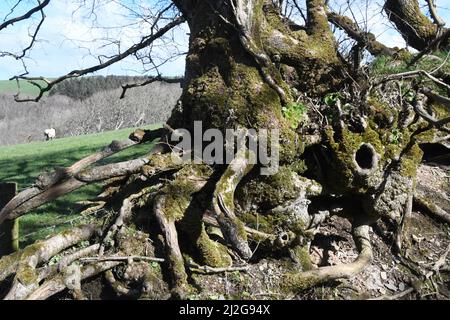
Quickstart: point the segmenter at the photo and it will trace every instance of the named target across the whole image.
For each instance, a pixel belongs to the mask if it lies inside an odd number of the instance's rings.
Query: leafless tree
[[[60,81],[98,71],[131,56],[152,61],[152,52],[140,54],[184,22],[190,28],[183,93],[164,128],[152,131],[137,130],[126,140],[112,143],[104,149],[66,168],[59,168],[38,177],[35,184],[12,199],[0,213],[0,222],[16,218],[45,203],[90,183],[105,181],[104,190],[92,204],[94,209],[109,208],[115,212],[105,224],[96,222],[76,228],[0,260],[0,281],[15,274],[7,299],[29,299],[46,298],[68,287],[79,297],[81,280],[106,271],[106,278],[119,295],[160,297],[166,285],[160,273],[132,262],[162,258],[153,256],[158,245],[164,249],[164,265],[170,273],[169,287],[173,296],[184,297],[191,288],[186,269],[199,270],[199,264],[207,265],[202,270],[233,270],[233,262],[239,261],[251,264],[255,248],[266,248],[260,252],[288,252],[301,270],[286,274],[282,284],[294,292],[332,280],[349,277],[363,270],[374,259],[369,234],[369,225],[382,218],[391,220],[401,227],[410,213],[416,184],[416,171],[423,155],[418,145],[447,133],[449,119],[431,108],[437,104],[448,112],[450,101],[445,93],[450,87],[446,80],[445,66],[447,59],[428,55],[432,51],[448,49],[450,32],[443,24],[434,1],[428,1],[431,19],[426,16],[418,0],[385,0],[381,9],[409,46],[420,52],[415,56],[404,49],[391,48],[378,41],[368,28],[356,18],[355,12],[365,2],[312,0],[301,1],[243,0],[175,0],[157,2],[158,10],[144,17],[151,25],[150,31],[140,41],[112,56],[99,58],[98,65],[73,71],[55,79],[19,75],[14,78],[30,81],[41,89],[36,101]],[[260,165],[252,165],[241,148],[230,165],[180,164],[171,155],[169,136],[179,127],[192,131],[194,121],[202,121],[203,129],[216,128],[223,131],[228,128],[278,129],[280,133],[280,170],[273,176],[259,176]],[[308,250],[315,228],[334,214],[349,218],[359,255],[353,263],[308,270]],[[122,150],[156,139],[160,141],[145,157],[105,166],[93,166],[98,161]],[[381,76],[372,73],[363,58],[367,52],[376,57],[383,56],[417,69]],[[3,22],[0,30],[43,12],[50,1],[38,2],[27,14]],[[135,277],[120,275],[113,269],[124,262],[128,271],[141,266],[139,279],[145,279],[136,290]],[[213,241],[205,225],[220,227],[220,242]],[[77,267],[78,278],[73,287],[62,276]],[[433,71],[420,68],[422,59],[439,60]],[[80,5],[93,5],[91,14],[102,15],[99,2],[80,1]],[[90,240],[90,246],[68,253],[67,249],[84,240]],[[45,264],[57,253],[65,257],[57,267]],[[335,36],[343,35],[352,45],[350,49],[339,46]],[[250,227],[256,218],[265,220],[264,227],[257,230]],[[399,227],[398,250],[402,250],[401,231]],[[135,230],[135,237],[127,236],[130,229]],[[184,259],[183,253],[196,261]]]

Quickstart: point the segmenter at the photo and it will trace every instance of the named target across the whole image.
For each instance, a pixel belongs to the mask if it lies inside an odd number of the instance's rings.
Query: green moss
[[[187,281],[187,276],[185,268],[184,260],[182,259],[178,259],[173,256],[169,257],[172,270],[175,276],[174,283],[174,287],[181,290],[181,291],[186,292],[190,291],[190,287]]]
[[[177,221],[183,218],[186,210],[191,202],[193,194],[199,191],[199,188],[204,184],[198,182],[202,182],[202,178],[205,182],[212,173],[211,167],[204,165],[188,165],[190,166],[185,166],[175,174],[175,179],[166,184],[163,190],[165,196],[165,200],[163,210],[166,215],[175,221]]]
[[[449,108],[440,104],[434,103],[430,105],[435,112],[437,120],[438,119],[442,119],[446,118],[450,116],[450,113]]]
[[[290,249],[300,264],[302,268],[302,271],[308,271],[313,269],[313,267],[310,256],[309,251],[309,247],[307,246],[297,245]]]
[[[318,284],[319,280],[316,276],[306,276],[301,273],[286,273],[283,277],[283,279],[280,286],[283,291],[287,292],[298,293]]]
[[[332,188],[340,191],[347,190],[351,190],[361,192],[365,192],[364,187],[354,180],[356,175],[355,173],[354,156],[362,144],[366,143],[372,145],[377,153],[380,155],[384,155],[384,147],[381,139],[377,131],[373,130],[370,126],[362,133],[354,133],[345,128],[342,131],[342,135],[338,141],[335,141],[334,132],[331,128],[328,128],[326,132],[330,146],[332,150],[333,161],[332,164],[333,169],[329,171],[329,176],[331,180],[330,184]],[[383,159],[381,159],[381,164],[379,165],[383,166]]]
[[[21,254],[21,252],[16,252],[12,254],[9,254],[11,255],[1,257],[0,262],[0,281],[4,280],[8,275],[12,273],[17,269],[17,265]]]
[[[411,148],[407,153],[402,156],[400,163],[400,172],[402,176],[408,177],[415,178],[417,173],[417,169],[421,161],[423,156],[423,152],[417,144],[414,144]]]
[[[226,267],[232,265],[232,260],[230,256],[227,251],[227,248],[221,244],[210,239],[203,226],[200,235],[197,240],[197,246],[199,250],[205,264],[212,267]]]
[[[261,176],[257,173],[253,173],[249,182],[242,186],[237,191],[237,197],[240,199],[252,199],[253,202],[264,208],[273,208],[283,203],[287,200],[295,198],[298,194],[298,190],[296,190],[295,179],[296,175],[289,166],[280,166],[279,170],[276,174],[268,176]]]
[[[240,219],[236,218],[234,221],[234,223],[237,227],[237,234],[240,236],[238,237],[244,241],[247,241],[247,233],[245,229],[245,225]]]
[[[370,107],[370,113],[371,111],[370,117],[372,121],[376,123],[379,128],[387,128],[392,129],[391,124],[398,122],[398,112],[396,109],[389,106],[383,103],[377,98],[373,96],[369,98],[367,102]]]
[[[305,161],[303,160],[295,160],[291,165],[291,167],[292,171],[296,172],[298,175],[302,175],[304,173],[308,170],[308,168]]]
[[[272,233],[276,227],[274,224],[273,216],[267,216],[259,214],[256,211],[255,213],[249,212],[245,212],[239,217],[245,224],[246,225],[254,229],[267,233]]]
[[[171,168],[175,168],[179,166],[182,160],[176,157],[170,153],[164,154],[154,154],[149,157],[149,163],[142,167],[142,173],[147,176],[151,176],[157,172],[159,172],[163,170],[167,170]]]
[[[340,67],[340,62],[336,54],[336,45],[327,21],[320,12],[314,12],[316,24],[310,26],[307,31],[292,31],[285,22],[281,19],[278,10],[272,6],[268,5],[259,13],[262,24],[258,33],[260,40],[259,42],[272,57],[276,56],[280,57],[280,62],[287,65],[294,66],[297,74],[300,80],[298,89],[312,95],[321,95],[329,91],[338,86],[342,78],[337,76],[333,76],[333,72]]]
[[[19,268],[18,272],[16,276],[21,283],[25,286],[27,286],[35,284],[37,285],[38,277],[38,275],[35,268],[28,266],[19,266]]]

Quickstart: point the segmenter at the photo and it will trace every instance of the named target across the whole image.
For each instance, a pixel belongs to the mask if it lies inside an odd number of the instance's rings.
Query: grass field
[[[20,80],[19,82],[20,90],[20,94],[23,96],[35,96],[39,93],[39,89],[35,86],[26,81]],[[18,90],[17,83],[14,79],[13,81],[7,80],[0,80],[0,93],[17,93]],[[43,80],[42,83],[44,83]]]
[[[34,182],[35,178],[42,172],[58,166],[67,166],[107,145],[113,140],[120,140],[126,138],[134,129],[121,130],[97,134],[57,139],[46,142],[38,142],[4,147],[0,147],[0,181],[11,182],[17,182],[19,189],[25,188]],[[83,219],[77,213],[81,209],[75,202],[94,197],[99,190],[100,185],[89,185],[47,204],[20,218],[20,244],[23,246],[36,240],[41,239],[54,232],[66,228],[72,224],[81,223]],[[129,148],[100,162],[100,164],[122,161],[147,153],[150,147],[149,143]],[[156,125],[145,128],[157,127]]]

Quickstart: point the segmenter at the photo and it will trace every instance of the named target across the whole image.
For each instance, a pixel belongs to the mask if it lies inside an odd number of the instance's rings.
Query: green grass
[[[370,66],[369,75],[376,77],[383,77],[389,75],[402,73],[411,71],[422,70],[429,72],[435,72],[433,76],[441,77],[446,74],[450,73],[450,57],[448,52],[440,51],[436,51],[432,53],[432,57],[424,56],[417,62],[415,64],[410,66],[409,63],[416,57],[412,54],[402,54],[404,55],[390,57],[386,56],[381,56],[374,59]],[[445,96],[447,96],[447,90],[438,85],[431,80],[424,76],[416,76],[414,81],[421,81],[422,84],[432,89]],[[407,87],[401,88],[404,89],[404,93],[408,92],[410,88]]]
[[[379,76],[394,74],[417,70],[424,70],[430,72],[438,68],[440,71],[445,73],[450,72],[450,60],[447,52],[440,51],[436,51],[431,54],[441,60],[426,57],[422,57],[417,63],[412,66],[407,65],[415,58],[415,55],[406,53],[402,56],[395,56],[391,57],[387,56],[382,56],[375,58],[371,65],[370,72],[372,75]]]
[[[28,82],[29,81],[20,80],[19,82],[20,90],[20,94],[23,96],[34,96],[38,95],[39,91],[39,89],[35,86]],[[13,80],[0,80],[0,93],[17,93],[18,90],[17,81]],[[37,81],[38,83],[42,83],[42,85],[44,85],[44,81]]]
[[[36,177],[43,171],[48,171],[57,166],[69,166],[78,160],[98,150],[107,145],[113,140],[121,140],[126,138],[134,129],[121,130],[97,134],[57,139],[46,142],[36,142],[12,146],[0,147],[0,181],[11,182],[17,182],[20,191],[34,182]],[[84,187],[47,204],[20,218],[20,241],[22,246],[43,238],[50,234],[68,227],[72,224],[83,222],[78,213],[81,207],[75,202],[95,197],[101,186],[97,184]],[[147,143],[132,147],[103,160],[98,164],[103,164],[127,160],[147,153],[151,145]],[[146,128],[158,127],[154,125]]]

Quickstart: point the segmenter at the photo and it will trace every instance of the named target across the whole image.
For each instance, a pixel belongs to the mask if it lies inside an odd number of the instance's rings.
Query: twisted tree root
[[[106,233],[103,239],[99,249],[99,254],[100,256],[104,254],[105,248],[108,243],[114,243],[113,239],[115,235],[119,232],[126,221],[131,217],[132,211],[137,205],[134,201],[141,198],[155,190],[159,188],[159,185],[143,188],[140,192],[134,193],[123,199],[121,207],[119,213],[114,222],[109,228]]]
[[[243,147],[231,162],[218,182],[217,182],[213,197],[212,206],[214,216],[218,222],[225,238],[240,255],[245,259],[251,259],[252,252],[248,244],[244,224],[236,216],[234,212],[234,193],[237,186],[242,179],[253,167],[250,158],[255,155]]]
[[[408,196],[408,198],[405,206],[405,210],[400,224],[396,231],[395,240],[395,245],[398,252],[401,252],[403,240],[403,236],[405,233],[408,227],[409,222],[411,218],[413,202],[413,195],[411,192]]]
[[[44,300],[66,289],[67,287],[66,275],[62,272],[51,278],[47,280],[40,286],[26,297],[26,300]],[[87,279],[104,272],[122,263],[121,262],[111,261],[103,262],[92,264],[85,266],[81,267],[80,272],[80,281]]]
[[[369,224],[359,224],[353,227],[353,236],[359,251],[359,255],[355,261],[348,264],[323,267],[317,269],[304,272],[285,275],[285,280],[283,285],[294,292],[298,292],[313,286],[329,282],[335,280],[349,278],[359,273],[373,261],[373,254],[369,234]]]
[[[414,196],[414,202],[419,206],[425,209],[426,212],[446,223],[450,224],[450,214],[435,204],[428,201],[423,197],[416,193]]]
[[[249,238],[260,241],[268,240],[272,242],[273,242],[277,239],[277,235],[267,233],[245,226],[244,228]],[[202,219],[203,222],[208,225],[216,227],[220,227],[219,223],[217,221],[214,217],[209,214],[211,214],[208,210],[204,215]]]
[[[188,287],[187,276],[184,266],[184,262],[178,242],[178,236],[174,220],[170,218],[164,213],[163,208],[165,201],[165,195],[160,195],[156,197],[153,212],[162,231],[165,244],[166,253],[170,271],[172,275],[172,281],[173,293],[179,297],[183,297]]]
[[[32,292],[39,287],[39,283],[43,280],[42,276],[46,276],[46,272],[39,273],[36,267],[40,264],[46,262],[55,255],[64,250],[80,242],[88,239],[92,237],[97,229],[95,225],[83,225],[61,233],[49,239],[33,244],[21,251],[19,255],[13,255],[17,260],[16,265],[16,269],[7,268],[7,270],[12,271],[15,275],[12,286],[5,298],[7,300],[18,300],[26,298]]]
[[[97,252],[100,246],[99,244],[95,244],[88,247],[79,250],[73,253],[66,255],[62,258],[58,264],[49,266],[43,267],[38,270],[39,279],[46,279],[55,275],[63,270],[70,265],[75,261],[81,258]]]

